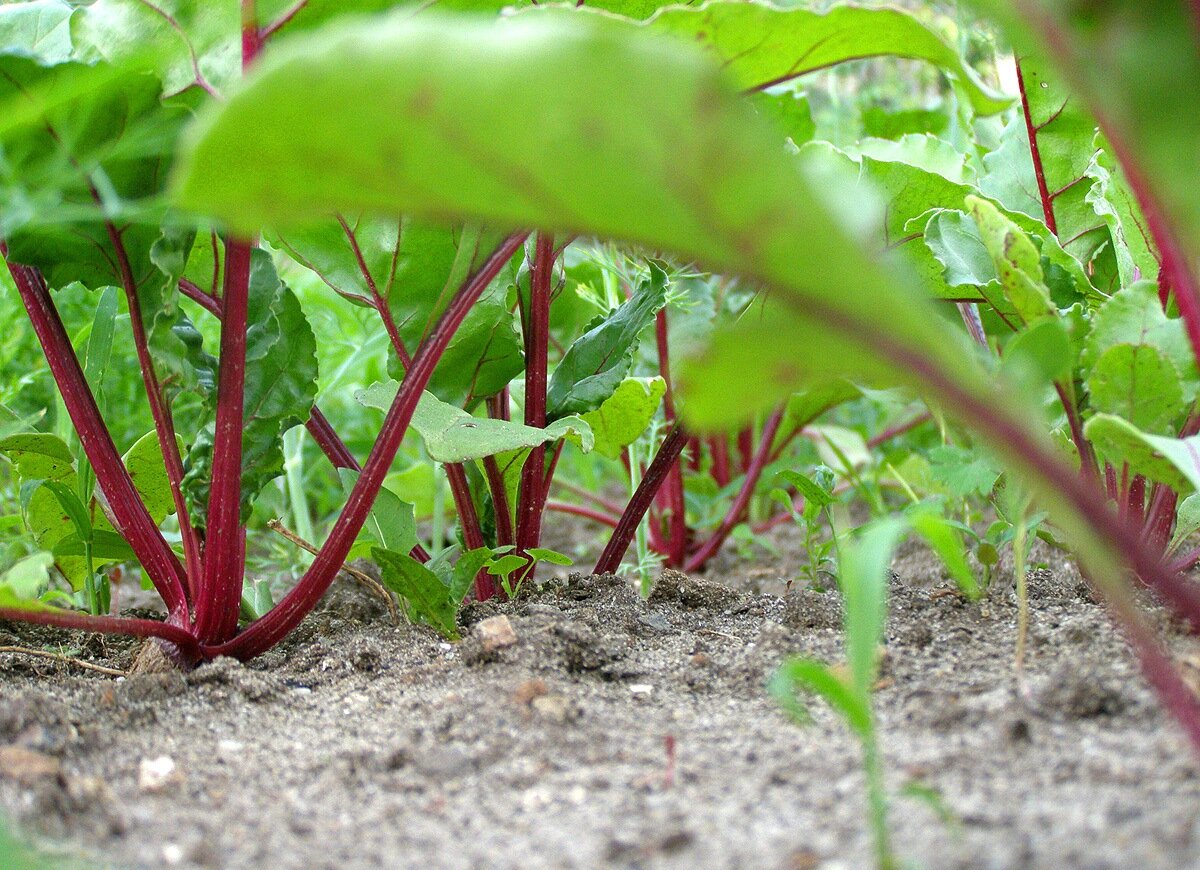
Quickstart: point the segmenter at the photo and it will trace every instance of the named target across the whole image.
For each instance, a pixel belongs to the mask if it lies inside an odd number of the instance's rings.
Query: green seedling
[[[834,474],[827,466],[817,466],[811,477],[792,470],[781,471],[775,481],[784,483],[796,491],[804,502],[798,511],[789,488],[777,487],[771,490],[770,496],[791,513],[796,525],[803,531],[805,538],[804,546],[808,556],[806,568],[808,585],[814,589],[823,589],[825,576],[833,576],[837,562],[838,536],[831,510],[836,501],[833,491]],[[819,521],[823,517],[830,533],[827,539],[821,539]]]
[[[839,586],[843,595],[846,666],[834,667],[809,658],[793,658],[786,661],[770,682],[769,690],[780,705],[799,724],[811,723],[811,714],[802,695],[817,694],[844,720],[860,743],[867,791],[868,820],[879,870],[894,870],[898,865],[890,841],[888,822],[888,797],[872,699],[879,669],[879,647],[883,639],[887,607],[888,565],[904,526],[899,520],[887,519],[863,529],[856,540],[846,542],[841,549]]]

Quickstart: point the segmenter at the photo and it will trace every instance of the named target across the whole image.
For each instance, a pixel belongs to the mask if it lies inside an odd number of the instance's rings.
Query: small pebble
[[[163,791],[181,781],[182,777],[174,760],[168,756],[161,756],[153,759],[142,759],[139,766],[138,784],[142,791],[153,793]]]
[[[163,846],[162,850],[163,860],[170,865],[178,865],[183,861],[184,855],[184,850],[179,844],[169,843]]]
[[[491,653],[497,650],[511,646],[517,643],[518,638],[507,616],[499,615],[483,620],[476,624],[472,630],[484,653]]]

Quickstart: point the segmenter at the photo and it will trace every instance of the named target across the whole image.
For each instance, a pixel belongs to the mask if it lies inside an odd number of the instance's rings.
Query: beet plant
[[[353,4],[153,5],[101,1],[78,8],[44,0],[0,9],[5,69],[3,240],[11,277],[43,348],[79,444],[23,432],[2,443],[29,495],[22,511],[58,570],[81,588],[89,610],[104,611],[99,564],[135,558],[168,607],[166,622],[70,613],[3,591],[5,617],[159,637],[185,660],[261,654],[301,622],[354,551],[373,553],[389,582],[446,632],[469,585],[480,599],[532,577],[551,488],[563,451],[598,448],[626,460],[631,500],[604,515],[615,527],[596,568],[615,571],[634,538],[684,568],[701,567],[748,516],[763,474],[808,422],[861,390],[904,387],[996,455],[1014,479],[1008,524],[1021,552],[1030,529],[1026,488],[1108,603],[1168,708],[1200,743],[1197,703],[1145,621],[1128,580],[1134,576],[1194,626],[1200,626],[1200,599],[1176,550],[1194,527],[1196,356],[1200,333],[1195,202],[1189,199],[1191,120],[1156,109],[1164,83],[1196,79],[1193,10],[1172,0],[1079,13],[1051,3],[1014,6],[1033,26],[1007,22],[1019,48],[1014,99],[988,88],[940,38],[901,12],[840,7],[825,14],[716,0],[700,7],[511,8],[502,16],[481,4],[460,15],[408,10],[325,23]],[[852,58],[885,55],[921,59],[943,70],[954,85],[954,145],[926,133],[850,145],[815,141],[790,88],[797,77]],[[348,500],[304,575],[274,607],[240,627],[248,510],[263,485],[282,471],[282,434],[303,423],[344,478]],[[384,410],[383,428],[361,464],[315,408],[315,336],[280,266],[307,268],[347,303],[373,311],[388,339],[392,379],[363,390],[361,403]],[[54,301],[76,281],[127,316],[162,466],[117,449],[94,384],[111,316],[97,317],[80,357]],[[410,427],[450,481],[463,548],[457,564],[426,550],[382,485]],[[671,294],[688,295],[697,269],[747,289],[747,300],[681,359],[670,356]],[[617,241],[638,255],[596,318],[563,326],[561,290],[593,239]],[[687,475],[710,475],[730,501],[705,536],[688,531]],[[909,521],[955,559],[955,577],[967,588],[958,540],[917,510]],[[206,349],[196,304],[220,320],[219,347]],[[979,119],[1007,111],[1011,122],[984,147]],[[1163,57],[1160,68],[1136,64],[1113,29],[1134,35],[1129,51]],[[1039,36],[1051,46],[1057,74],[1028,52]],[[643,344],[653,349],[658,371],[639,369]]]
[[[681,257],[769,289],[762,311],[721,332],[679,375],[682,420],[697,431],[737,426],[802,387],[848,376],[865,383],[905,384],[972,431],[1021,478],[1073,548],[1090,580],[1105,595],[1152,683],[1195,742],[1200,739],[1196,703],[1135,604],[1127,577],[1134,575],[1196,625],[1196,590],[1127,514],[1113,509],[1103,488],[1051,439],[1035,385],[1052,389],[1066,376],[1057,354],[1068,326],[1052,306],[1055,294],[1076,294],[1086,311],[1104,292],[1044,224],[968,189],[954,208],[973,221],[987,263],[976,257],[968,266],[995,269],[997,280],[982,282],[990,296],[1022,317],[1027,346],[998,361],[977,308],[958,308],[969,328],[953,325],[933,297],[975,307],[987,297],[931,292],[919,276],[934,254],[906,261],[891,234],[881,255],[876,231],[861,215],[881,215],[888,229],[939,207],[939,201],[874,211],[834,156],[781,149],[779,131],[738,96],[740,63],[718,73],[702,49],[657,39],[654,23],[695,14],[705,43],[738,16],[788,15],[759,5],[712,6],[696,10],[666,10],[644,25],[578,10],[535,9],[499,21],[402,15],[341,26],[280,48],[236,94],[201,117],[189,133],[174,187],[181,205],[219,217],[240,233],[305,224],[338,209],[393,209],[430,216],[452,214],[501,226],[535,226],[624,240]],[[1176,300],[1186,291],[1183,229],[1155,245]],[[1161,3],[1163,20],[1171,19],[1183,67],[1196,62],[1188,7]],[[1151,224],[1169,219],[1135,193],[1148,189],[1125,163],[1134,199]],[[381,122],[395,105],[411,109],[402,125]],[[846,200],[863,206],[854,227],[845,227]],[[1173,166],[1168,147],[1146,173]],[[1189,206],[1176,203],[1171,219],[1184,221]],[[941,262],[926,278],[947,280]],[[790,42],[784,70],[795,68]],[[1171,458],[1145,451],[1159,466]],[[620,92],[621,101],[595,99]]]
[[[758,92],[850,58],[896,54],[945,68],[967,104],[988,113],[1006,105],[930,30],[899,12],[845,8],[827,15],[716,3],[701,10],[666,10],[636,28],[584,10],[528,10],[529,20],[494,26],[485,14],[457,22],[395,13],[365,45],[374,60],[352,74],[337,53],[367,32],[328,21],[360,4],[66,2],[35,0],[1,8],[3,191],[0,231],[9,276],[43,351],[75,434],[19,429],[0,443],[21,493],[20,513],[41,551],[1,586],[3,615],[48,624],[156,637],[185,664],[223,654],[251,658],[280,640],[310,611],[352,554],[373,554],[388,584],[447,634],[469,584],[481,600],[531,580],[536,562],[559,558],[540,546],[542,518],[565,445],[625,458],[633,496],[612,515],[613,534],[596,568],[614,571],[639,531],[676,565],[701,567],[743,520],[763,471],[809,419],[854,391],[846,386],[778,406],[729,441],[706,435],[711,476],[731,500],[710,534],[699,540],[686,528],[681,455],[689,442],[698,467],[701,440],[679,420],[670,373],[668,287],[685,269],[652,258],[600,315],[563,333],[552,312],[566,250],[579,233],[655,242],[635,224],[658,210],[660,197],[645,188],[632,200],[597,185],[627,163],[604,149],[574,169],[571,196],[587,200],[578,222],[548,210],[521,159],[507,176],[466,170],[494,146],[465,140],[445,154],[456,164],[459,192],[480,207],[444,200],[415,179],[443,144],[412,122],[417,149],[369,153],[406,195],[371,193],[386,180],[359,178],[343,197],[318,174],[305,181],[310,199],[293,201],[276,184],[289,159],[260,141],[227,161],[222,184],[199,182],[213,200],[195,200],[205,129],[255,91],[240,84],[244,74],[264,82],[289,56],[273,42],[312,37],[338,71],[324,86],[341,111],[356,89],[389,93],[397,73],[422,60],[415,56],[391,71],[383,56],[411,25],[431,37],[427,59],[478,108],[515,86],[516,59],[491,84],[477,65],[456,82],[445,62],[458,42],[481,62],[511,37],[518,55],[527,27],[534,40],[528,62],[552,75],[578,62],[590,69],[579,81],[564,77],[540,111],[562,103],[575,148],[585,127],[599,137],[640,129],[650,103],[635,100],[589,119],[571,107],[585,92],[597,101],[628,84],[621,60],[629,54],[647,82],[657,77],[637,30],[655,47],[681,37],[702,40],[738,87]],[[343,478],[348,500],[301,579],[275,604],[246,578],[247,522],[257,496],[284,471],[284,436],[302,424]],[[383,426],[362,463],[316,407],[319,341],[286,278],[298,267],[309,269],[346,303],[372,310],[388,340],[393,379],[362,391],[362,404],[386,409]],[[450,481],[463,552],[455,564],[417,542],[411,512],[382,486],[410,426]],[[119,447],[112,423],[142,410],[102,389],[115,347],[131,346],[152,430]],[[117,566],[135,561],[168,608],[165,622],[108,616]],[[228,211],[228,183],[271,200],[286,216],[261,224]],[[370,111],[345,120],[344,139],[365,151],[391,126],[377,100]],[[73,336],[55,304],[65,291],[98,297],[92,322]],[[49,572],[68,580],[86,614],[50,606],[63,596],[44,592]],[[653,332],[658,375],[629,377],[643,334]],[[506,150],[520,143],[525,122],[506,114],[487,137]],[[703,178],[694,163],[710,124],[680,142],[690,182]],[[762,95],[758,114],[787,115],[795,99]],[[654,220],[696,228],[697,212],[677,209]],[[398,108],[400,118],[424,119],[422,100],[411,94]],[[563,32],[564,50],[545,53],[543,30]],[[684,124],[698,106],[679,105],[661,123]],[[763,31],[778,36],[749,53],[742,42]],[[662,439],[647,437],[662,399]],[[730,443],[737,444],[742,481],[730,469]],[[295,123],[272,121],[275,131],[292,138]],[[554,123],[538,147],[554,147]],[[686,59],[698,73],[714,61]],[[690,253],[667,238],[664,250]],[[519,375],[519,406],[509,392]],[[639,436],[646,452],[629,457]]]

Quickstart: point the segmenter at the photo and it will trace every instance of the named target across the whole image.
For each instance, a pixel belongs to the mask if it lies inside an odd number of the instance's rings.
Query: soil
[[[221,659],[186,675],[171,672],[116,679],[21,655],[0,654],[0,809],[29,837],[88,866],[219,868],[350,868],[414,866],[437,868],[857,868],[871,865],[858,746],[835,714],[814,701],[812,724],[801,728],[780,713],[763,686],[785,654],[800,653],[835,663],[842,657],[838,593],[785,585],[796,565],[786,553],[751,565],[724,556],[704,579],[666,573],[647,602],[619,577],[578,577],[549,583],[524,601],[464,608],[464,641],[448,644],[423,627],[392,626],[379,602],[353,583],[341,583],[287,644],[247,666]],[[959,599],[926,552],[909,547],[896,559],[883,675],[876,696],[890,788],[896,851],[926,868],[1200,868],[1200,779],[1197,762],[1177,728],[1159,710],[1119,634],[1068,563],[1042,553],[1050,565],[1031,576],[1031,642],[1023,679],[1013,674],[1016,603],[1002,582],[978,605]],[[136,652],[131,642],[31,629],[0,623],[0,643],[64,644],[89,661],[126,668]],[[1159,612],[1155,618],[1190,674],[1200,660],[1197,646]],[[937,790],[947,816],[898,792],[910,783]]]

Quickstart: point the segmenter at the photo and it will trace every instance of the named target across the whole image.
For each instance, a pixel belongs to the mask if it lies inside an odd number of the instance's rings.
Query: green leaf
[[[1140,429],[1162,435],[1185,408],[1179,375],[1172,362],[1153,346],[1123,344],[1110,347],[1096,360],[1087,375],[1087,385],[1091,405],[1098,411],[1118,415]]]
[[[1097,125],[1080,100],[1073,96],[1049,67],[1044,58],[1036,54],[1021,54],[1020,62],[1031,121],[1036,132],[1036,142],[1058,237],[1065,240],[1064,246],[1081,264],[1090,265],[1108,245],[1110,238],[1107,227],[1088,198],[1091,189],[1090,166],[1098,150],[1095,143]],[[981,187],[989,193],[999,187],[1009,194],[1000,198],[1008,205],[1041,220],[1045,220],[1044,206],[1041,200],[1023,113],[1017,113],[1005,132],[1000,151],[988,164],[989,173]]]
[[[794,145],[799,146],[812,140],[816,132],[816,127],[807,97],[792,91],[773,93],[758,91],[751,95],[750,99],[761,114],[787,135]]]
[[[23,597],[12,587],[0,581],[0,608],[4,608],[18,611],[42,613],[71,613],[63,609],[49,606],[36,599]],[[37,570],[37,566],[30,566],[31,571]]]
[[[50,570],[54,565],[54,558],[52,554],[42,551],[23,558],[15,563],[0,575],[0,599],[6,593],[20,600],[36,600],[50,585]]]
[[[847,61],[876,56],[891,56],[924,60],[941,68],[960,89],[978,114],[993,114],[1004,110],[1012,101],[991,91],[944,41],[910,15],[899,10],[836,6],[824,14],[801,8],[781,9],[762,3],[710,2],[698,7],[667,6],[645,23],[646,29],[698,44],[722,63],[733,81],[742,89],[753,90]],[[564,14],[562,10],[549,8],[526,14]]]
[[[405,553],[397,553],[377,547],[372,549],[372,558],[380,566],[382,580],[385,586],[408,602],[420,617],[444,636],[452,640],[459,638],[455,618],[458,606],[449,599],[447,587],[435,573]]]
[[[463,552],[456,562],[449,578],[444,578],[443,582],[447,583],[450,599],[457,610],[467,595],[476,576],[492,556],[493,551],[486,547],[482,547]]]
[[[131,548],[120,535],[114,532],[102,530],[92,530],[91,537],[92,557],[96,563],[113,562],[136,561],[136,556]],[[81,557],[85,555],[85,540],[76,532],[67,536],[55,544],[53,554],[57,559],[66,556]]]
[[[847,657],[853,686],[860,697],[868,698],[876,679],[878,664],[878,648],[883,638],[887,607],[887,587],[890,563],[904,524],[895,518],[876,522],[864,529],[855,540],[842,545],[840,550],[839,583],[843,597]]]
[[[436,323],[457,288],[499,242],[499,233],[427,223],[407,216],[399,220],[360,216],[341,223],[335,220],[286,231],[279,241],[292,257],[318,275],[332,290],[358,303],[378,297],[384,299],[407,353],[411,356]],[[502,272],[468,314],[435,370],[428,389],[445,402],[467,407],[502,390],[523,368],[522,347],[507,300],[511,275]]]
[[[170,376],[173,386],[196,393],[207,404],[215,400],[217,362],[214,357],[205,351],[201,334],[180,305],[179,281],[199,259],[212,260],[213,254],[210,237],[199,238],[194,231],[167,226],[150,249],[150,259],[158,270],[156,280],[144,282],[137,295],[147,322],[148,341],[160,380]],[[211,264],[205,263],[205,283],[213,281]]]
[[[619,459],[624,448],[635,442],[648,428],[658,409],[667,387],[663,378],[657,376],[650,378],[625,378],[599,408],[581,415],[581,420],[590,427],[594,438],[594,449],[599,453],[612,459]]]
[[[594,411],[613,395],[630,370],[641,332],[654,322],[656,314],[666,305],[667,275],[658,264],[650,262],[650,275],[631,297],[608,315],[595,321],[567,350],[550,379],[547,391],[547,416],[549,420]]]
[[[1182,500],[1178,506],[1175,527],[1168,552],[1175,550],[1189,537],[1200,529],[1200,495],[1193,493]]]
[[[787,437],[787,433],[796,428],[807,426],[829,410],[861,395],[859,388],[851,382],[841,379],[815,385],[810,388],[794,394],[788,398],[780,438]]]
[[[937,512],[926,507],[919,507],[906,512],[908,521],[912,527],[938,555],[962,593],[971,600],[978,600],[983,592],[967,560],[967,553],[961,532]]]
[[[795,658],[785,661],[769,684],[768,689],[777,702],[799,723],[806,724],[810,718],[804,706],[796,697],[797,692],[802,690],[818,694],[838,713],[857,734],[864,736],[870,734],[873,726],[868,697],[857,691],[856,687],[822,663],[811,659]]]
[[[489,574],[508,580],[513,572],[528,567],[529,563],[525,557],[510,553],[491,559],[486,566]]]
[[[923,239],[923,247],[929,251],[933,261],[927,260],[919,247],[905,247],[910,251],[915,250],[913,258],[923,278],[943,297],[987,302],[1004,314],[1012,312],[1001,294],[993,261],[980,236],[978,225],[963,212],[949,209],[936,209],[928,213],[928,219],[914,241]]]
[[[1110,153],[1110,146],[1105,146],[1096,155],[1087,173],[1093,182],[1087,194],[1087,201],[1107,225],[1117,266],[1120,287],[1128,287],[1139,279],[1156,277],[1159,266],[1158,257],[1145,230],[1145,218],[1124,174]]]
[[[235,95],[200,114],[183,147],[174,187],[178,202],[250,233],[266,222],[287,228],[337,212],[372,211],[477,220],[496,227],[539,227],[634,242],[770,290],[733,328],[717,332],[705,353],[678,372],[685,421],[696,430],[740,425],[807,385],[837,377],[915,386],[946,411],[979,427],[993,449],[1029,478],[1117,608],[1134,620],[1116,553],[1059,482],[1068,471],[1046,435],[1030,424],[1038,411],[981,364],[976,350],[945,319],[907,272],[868,252],[847,223],[858,208],[843,173],[806,168],[695,47],[658,41],[637,25],[591,16],[518,16],[499,22],[395,16],[342,24],[274,47]],[[755,372],[754,390],[746,390],[746,372]]]
[[[1040,319],[1015,335],[1005,344],[1002,366],[1015,381],[1032,385],[1045,386],[1070,375],[1074,367],[1070,337],[1062,319],[1055,317]]]
[[[1119,467],[1123,463],[1129,464],[1131,474],[1139,474],[1156,483],[1162,483],[1181,494],[1200,487],[1200,434],[1181,439],[1154,435],[1140,430],[1127,420],[1108,414],[1097,414],[1084,425],[1084,432],[1102,457]]]
[[[696,365],[680,379],[707,385],[688,400],[687,416],[711,426],[739,419],[778,402],[822,375],[894,376],[896,368],[862,351],[876,340],[811,327],[831,306],[855,324],[886,322],[892,333],[938,357],[959,380],[968,376],[958,343],[912,292],[895,292],[895,280],[831,219],[829,210],[843,188],[823,180],[819,194],[806,183],[801,166],[779,148],[778,138],[693,49],[660,42],[633,25],[586,16],[518,16],[500,23],[390,18],[339,26],[322,34],[293,40],[265,57],[245,88],[197,121],[179,170],[179,200],[252,231],[261,220],[289,227],[340,210],[381,209],[431,215],[453,213],[499,225],[558,227],[665,248],[787,291],[760,317],[743,318],[737,336],[718,338],[710,359],[720,360],[721,375]],[[747,395],[743,373],[753,370],[767,373]],[[387,106],[415,107],[398,125]],[[340,146],[355,142],[354,160]],[[596,97],[622,93],[620,102]],[[485,142],[468,131],[487,131]]]
[[[860,155],[854,158],[818,141],[801,149],[801,159],[840,162],[858,176],[858,186],[864,195],[881,194],[887,203],[877,216],[882,229],[881,244],[896,251],[916,268],[933,294],[942,298],[998,300],[977,290],[997,280],[996,269],[973,221],[961,213],[970,197],[980,198],[978,190],[969,182],[971,174],[964,157],[938,138],[912,135],[894,143],[868,140],[860,143]],[[1079,263],[1037,219],[987,200],[999,214],[1037,242],[1049,268],[1051,263],[1068,276],[1076,294],[1095,295],[1088,278]]]
[[[208,87],[221,89],[239,77],[241,72],[240,11],[235,3],[212,3],[207,0],[155,0],[154,4],[138,0],[95,0],[79,9],[71,28],[83,59],[101,59],[154,73],[162,79],[165,93],[172,94],[203,83]]]
[[[1044,316],[1056,314],[1057,310],[1050,297],[1050,292],[1045,284],[1039,251],[1027,235],[986,200],[973,196],[967,198],[966,203],[969,212],[980,229],[980,237],[992,259],[1003,290],[1009,302],[1022,322],[1028,324]]]
[[[76,533],[74,522],[53,491],[42,484],[48,481],[58,483],[72,491],[78,488],[78,480],[70,449],[59,437],[47,433],[30,433],[10,436],[0,441],[0,452],[12,462],[23,489],[22,510],[25,524],[40,548],[51,552],[61,540]],[[81,588],[86,576],[86,562],[81,558],[63,556],[56,560],[57,567],[76,589]],[[107,527],[107,521],[100,515],[95,524]]]
[[[10,436],[0,441],[0,451],[12,462],[21,478],[26,480],[35,479],[58,481],[70,481],[74,476],[73,457],[69,448],[58,436],[45,433],[31,433]]]
[[[1060,0],[1040,0],[1019,4],[988,0],[982,5],[1006,28],[1020,55],[1039,51],[1059,69],[1062,79],[1071,83],[1073,97],[1105,119],[1106,131],[1119,144],[1153,193],[1164,203],[1166,213],[1179,221],[1183,237],[1193,251],[1200,249],[1200,200],[1193,193],[1200,188],[1200,167],[1194,159],[1194,144],[1200,140],[1200,116],[1193,112],[1176,111],[1181,83],[1200,82],[1200,52],[1196,51],[1194,6],[1175,0],[1120,0],[1088,7],[1086,11]]]
[[[947,445],[929,450],[930,471],[934,479],[941,483],[952,496],[960,498],[976,495],[986,496],[993,489],[1002,470],[993,459],[978,449],[973,450]]]
[[[423,440],[430,458],[442,463],[458,463],[567,438],[575,443],[586,453],[592,449],[593,439],[590,428],[578,417],[567,417],[556,421],[543,429],[529,427],[517,422],[475,416],[439,400],[429,392],[424,392],[410,423]],[[355,395],[360,404],[387,411],[398,390],[398,384],[392,381],[378,383]]]
[[[123,461],[137,490],[154,522],[159,524],[176,510],[168,476],[156,432],[152,430],[139,438],[124,456]],[[177,449],[183,450],[183,439],[177,436]]]
[[[92,534],[92,521],[88,511],[73,488],[60,481],[41,481],[41,486],[52,492],[62,510],[74,527],[77,535],[86,538],[90,538]],[[23,500],[28,497],[23,486]]]
[[[806,433],[814,442],[823,463],[829,467],[844,475],[856,468],[871,464],[872,454],[863,436],[857,431],[840,426],[821,424],[806,426]]]
[[[1085,371],[1093,369],[1105,353],[1117,345],[1151,346],[1171,361],[1180,376],[1185,401],[1194,400],[1200,387],[1200,377],[1182,319],[1167,317],[1158,301],[1156,284],[1149,281],[1141,281],[1114,294],[1092,317],[1091,328],[1084,342],[1080,363]]]
[[[85,375],[95,394],[99,392],[110,361],[113,337],[119,304],[119,296],[116,287],[107,287],[101,292],[88,340],[84,363]],[[102,401],[98,395],[97,402]]]
[[[71,59],[74,49],[71,37],[70,19],[75,7],[61,0],[34,0],[34,2],[23,2],[0,5],[0,53],[21,55],[35,59],[46,65],[61,63]]]
[[[570,557],[554,550],[540,547],[533,547],[526,550],[527,555],[536,563],[545,563],[563,566],[570,566],[574,564],[574,560]]]
[[[351,558],[369,554],[372,544],[393,552],[409,553],[418,543],[413,505],[402,500],[386,486],[380,488],[358,541],[351,552]],[[357,471],[341,468],[338,472],[344,492],[349,493],[360,475]]]
[[[806,515],[809,504],[821,509],[835,502],[835,497],[831,491],[811,478],[799,472],[791,470],[780,471],[778,477],[796,489],[799,494],[806,499]]]
[[[146,282],[162,280],[148,258],[164,208],[154,199],[161,191],[169,156],[185,114],[161,103],[158,83],[151,77],[71,64],[44,67],[32,60],[0,55],[0,117],[8,107],[28,115],[30,123],[0,134],[4,157],[0,164],[0,235],[7,239],[12,260],[40,268],[52,289],[78,281],[90,288],[121,284],[122,276],[115,244],[105,222],[121,228],[119,236],[128,258],[133,283],[139,288]],[[74,98],[58,101],[60,92],[70,93]]]

